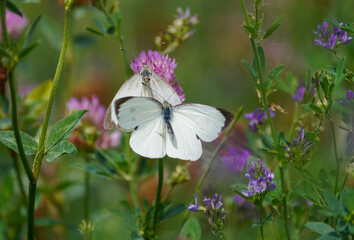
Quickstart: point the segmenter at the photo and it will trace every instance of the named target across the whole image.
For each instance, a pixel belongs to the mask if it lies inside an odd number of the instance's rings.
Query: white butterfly
[[[128,131],[133,130],[130,140],[130,145],[133,150],[140,155],[149,158],[162,158],[167,154],[169,157],[193,161],[199,159],[202,153],[201,140],[208,142],[215,140],[234,118],[234,115],[227,111],[222,109],[200,104],[183,104],[171,105],[165,101],[161,102],[153,98],[147,97],[125,97],[116,99],[112,103],[112,114],[117,121],[116,123],[120,129]]]
[[[116,100],[124,97],[133,96],[137,96],[150,97],[158,100],[162,103],[166,98],[173,105],[177,105],[182,103],[181,99],[171,85],[158,75],[154,72],[150,71],[148,66],[144,65],[141,71],[130,78],[123,84],[113,99],[110,105],[107,110],[104,121],[104,128],[113,130],[114,129],[119,129],[118,120],[116,114],[112,114],[113,110],[113,104]]]

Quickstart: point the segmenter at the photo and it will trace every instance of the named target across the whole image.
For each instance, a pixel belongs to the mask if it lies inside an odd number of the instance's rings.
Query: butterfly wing
[[[174,139],[167,137],[166,140],[166,152],[168,156],[181,159],[190,160],[195,160],[199,159],[202,153],[202,148],[200,139],[207,142],[214,141],[228,125],[234,117],[231,113],[225,110],[199,104],[183,104],[173,107],[173,115],[170,123],[174,133]]]
[[[161,77],[152,71],[151,73],[150,81],[149,81],[152,91],[153,98],[159,100],[162,104],[165,100],[173,106],[181,104],[182,102],[180,98],[175,90],[168,82]]]
[[[130,130],[134,129],[130,139],[130,146],[135,152],[142,156],[150,158],[160,158],[166,155],[165,144],[166,128],[162,114],[162,104],[153,98],[141,97],[127,97],[125,98],[120,98],[114,102],[114,107],[121,129],[126,130]]]

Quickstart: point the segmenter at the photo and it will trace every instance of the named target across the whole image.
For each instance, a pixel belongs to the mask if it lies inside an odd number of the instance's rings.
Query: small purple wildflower
[[[267,115],[265,111],[260,111],[260,107],[256,108],[254,112],[248,113],[245,114],[245,118],[249,120],[249,126],[250,130],[255,131],[257,131],[258,128],[256,127],[262,124],[264,120],[267,120]],[[271,118],[273,118],[275,115],[274,111],[270,108],[269,109]]]
[[[189,208],[188,206],[188,210],[192,212],[196,212],[200,210],[201,210],[200,206],[198,205],[197,200],[198,193],[196,193],[195,196],[195,204],[190,203]]]
[[[118,146],[120,139],[120,132],[116,131],[116,132],[111,133],[107,131],[103,128],[103,124],[106,108],[102,105],[101,105],[97,96],[92,96],[91,101],[87,97],[83,97],[80,102],[77,98],[72,98],[67,102],[66,107],[69,112],[85,109],[89,111],[83,118],[81,122],[83,123],[82,125],[91,131],[83,131],[84,134],[93,132],[95,136],[89,139],[93,140],[96,145],[103,149],[111,148]],[[84,140],[80,139],[79,141],[75,141],[81,143],[86,139],[84,136]],[[83,136],[75,136],[80,138]],[[73,141],[78,140],[77,138]]]
[[[298,134],[297,138],[293,139],[292,143],[286,140],[285,141],[287,145],[282,147],[287,151],[288,155],[289,155],[288,160],[292,162],[299,163],[301,167],[305,158],[304,160],[305,155],[309,152],[311,147],[313,143],[311,141],[307,141],[305,134],[304,128],[303,125],[298,133]]]
[[[348,42],[352,41],[352,37],[348,37],[347,32],[334,25],[332,26],[332,30],[329,30],[330,23],[326,21],[324,21],[321,25],[317,25],[317,32],[315,31],[312,32],[317,36],[314,40],[314,45],[322,46],[323,47],[330,50],[334,50],[336,46],[348,43]],[[339,23],[339,25],[343,26],[344,24],[343,23]]]
[[[352,90],[348,90],[346,96],[346,98],[344,99],[340,98],[339,100],[340,104],[345,105],[349,104],[354,102],[354,92]]]
[[[239,172],[243,170],[247,162],[248,157],[252,155],[251,154],[249,150],[243,148],[239,148],[233,147],[229,149],[228,150],[227,154],[226,154],[221,157],[221,161],[225,168],[226,168],[233,172]]]
[[[301,102],[304,100],[304,96],[306,95],[313,96],[316,88],[312,87],[311,90],[310,89],[310,84],[308,83],[305,85],[304,81],[301,81],[298,86],[298,87],[296,91],[292,96],[292,98],[294,101]],[[311,92],[307,93],[309,90]]]
[[[243,190],[242,193],[243,194],[247,197],[251,197],[251,196],[264,193],[266,191],[271,191],[275,190],[276,186],[276,182],[272,182],[274,175],[270,170],[264,167],[264,162],[258,159],[257,164],[253,161],[252,161],[251,165],[248,166],[248,171],[249,172],[244,175],[250,180],[248,186],[248,190]]]
[[[186,99],[182,88],[178,83],[178,82],[175,78],[174,70],[177,66],[175,59],[171,59],[168,55],[163,56],[160,52],[156,51],[149,50],[147,54],[143,50],[140,54],[138,58],[131,62],[130,66],[134,74],[139,73],[144,65],[148,65],[149,69],[157,74],[169,83],[175,90],[180,98],[181,98],[182,102]]]
[[[23,15],[23,17],[20,16],[8,10],[6,10],[6,17],[5,21],[6,23],[6,27],[8,34],[12,39],[17,40],[25,28],[27,26],[28,22],[27,18]],[[2,27],[0,23],[0,42],[2,42]]]

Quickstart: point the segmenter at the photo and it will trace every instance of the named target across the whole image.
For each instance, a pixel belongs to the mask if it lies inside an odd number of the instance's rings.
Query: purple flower
[[[244,175],[249,179],[248,190],[243,190],[242,193],[243,194],[247,197],[251,197],[251,196],[264,193],[266,191],[271,191],[275,190],[276,186],[276,182],[272,182],[274,177],[274,174],[268,169],[264,167],[264,162],[258,159],[257,164],[253,161],[252,161],[251,165],[248,166],[248,171],[249,172]]]
[[[188,206],[188,210],[190,210],[192,212],[198,212],[196,211],[201,210],[200,206],[198,205],[197,200],[198,193],[196,193],[195,196],[195,204],[190,203],[189,208]]]
[[[322,46],[323,47],[330,50],[334,50],[337,45],[340,45],[345,44],[351,41],[352,41],[352,37],[348,37],[346,32],[338,27],[334,25],[332,26],[332,30],[328,30],[330,23],[326,21],[324,21],[321,25],[317,25],[317,32],[315,31],[312,32],[317,36],[314,40],[314,45]],[[339,25],[343,26],[344,24],[343,23],[339,23]],[[332,20],[335,21],[337,20]]]
[[[315,91],[315,89],[313,86],[310,91],[310,85],[308,82],[305,86],[305,84],[304,81],[300,81],[300,82],[296,91],[292,96],[292,98],[294,101],[301,102],[303,101],[305,95],[313,96]],[[309,90],[310,92],[308,93]]]
[[[354,102],[354,92],[352,90],[348,90],[346,96],[346,98],[344,99],[340,98],[339,100],[340,104],[345,105],[349,104],[353,102]]]
[[[257,131],[257,126],[261,125],[265,119],[266,121],[267,119],[267,115],[265,111],[260,111],[260,107],[256,108],[254,112],[248,113],[245,114],[245,118],[249,120],[249,126],[250,130],[255,131]],[[270,116],[272,119],[275,115],[274,111],[270,108],[269,107],[270,114]]]
[[[15,40],[18,39],[18,38],[25,28],[27,26],[28,22],[27,18],[23,15],[23,17],[20,16],[8,10],[6,10],[6,17],[5,21],[6,23],[6,27],[8,34],[11,38]],[[0,23],[0,42],[2,42],[2,27]]]
[[[298,132],[298,136],[294,139],[293,139],[292,143],[286,140],[285,141],[287,145],[282,147],[287,151],[288,155],[288,160],[292,162],[299,163],[301,167],[305,158],[304,160],[305,155],[309,152],[311,147],[313,143],[311,141],[307,141],[305,134],[304,127],[302,126],[300,131]]]
[[[169,83],[175,90],[183,102],[185,98],[182,87],[178,85],[178,81],[175,78],[174,70],[177,66],[175,59],[168,58],[168,55],[163,56],[157,51],[149,50],[147,54],[143,50],[140,54],[139,57],[132,61],[130,66],[134,74],[139,73],[144,65],[148,65],[149,69],[157,74]]]
[[[233,147],[228,150],[227,154],[226,154],[221,157],[221,161],[225,168],[226,168],[233,172],[239,172],[243,170],[247,162],[248,157],[251,156],[251,152],[246,149]]]
[[[116,132],[111,133],[107,131],[103,128],[103,123],[106,110],[104,106],[100,104],[99,99],[94,94],[90,101],[87,97],[83,97],[80,102],[77,98],[72,98],[67,102],[66,107],[69,113],[74,111],[81,110],[85,109],[89,111],[83,118],[81,122],[82,127],[85,128],[85,131],[78,131],[83,134],[73,134],[73,138],[74,143],[81,145],[90,142],[90,144],[95,144],[101,148],[104,149],[110,148],[118,146],[120,139],[120,132],[116,131]],[[86,136],[80,136],[84,134]]]

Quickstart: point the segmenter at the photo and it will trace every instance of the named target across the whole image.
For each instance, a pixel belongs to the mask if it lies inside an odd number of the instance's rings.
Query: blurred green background
[[[201,103],[224,108],[234,112],[243,104],[247,113],[259,106],[250,75],[240,60],[252,61],[252,50],[248,37],[241,26],[243,19],[239,1],[235,0],[212,1],[190,0],[121,0],[119,2],[129,58],[137,57],[142,50],[155,49],[154,36],[171,23],[178,7],[185,9],[190,6],[192,14],[199,14],[200,23],[195,27],[196,33],[169,56],[175,58],[178,64],[175,72],[177,80],[182,83],[187,102]],[[264,26],[269,26],[281,14],[286,14],[280,27],[264,44],[268,70],[280,64],[285,64],[283,75],[290,71],[300,81],[309,69],[314,70],[336,62],[326,49],[313,45],[313,30],[326,18],[333,18],[341,22],[353,22],[354,0],[278,0],[266,1],[263,10],[265,14]],[[96,93],[104,105],[108,105],[124,81],[124,65],[118,40],[94,36],[84,29],[88,26],[95,28],[93,17],[103,19],[102,14],[91,6],[84,6],[73,9],[72,38],[80,36],[90,37],[86,46],[73,44],[68,56],[72,62],[70,69],[64,69],[52,117],[52,123],[64,115],[66,101],[72,96],[90,96]],[[64,11],[62,6],[54,0],[44,1],[15,1],[31,23],[38,15],[42,16],[40,26],[34,37],[41,40],[41,44],[17,67],[16,80],[19,86],[35,86],[44,81],[53,77],[58,59],[63,27]],[[79,182],[52,196],[43,195],[40,202],[42,208],[37,211],[38,217],[62,219],[68,227],[64,228],[61,224],[57,225],[54,234],[51,228],[39,228],[45,239],[79,239],[77,228],[82,218],[83,172],[70,166],[71,162],[80,157],[64,157],[52,164],[44,163],[42,167],[43,174],[40,178],[39,189],[51,188],[65,179]],[[98,239],[128,239],[130,234],[129,227],[129,219],[123,214],[116,215],[108,214],[106,209],[115,208],[120,200],[129,199],[128,186],[120,182],[94,177],[92,189],[91,209],[97,232]],[[211,193],[216,192],[221,193],[230,207],[233,194],[229,187],[231,183],[239,180],[242,174],[236,175],[225,171],[217,159],[215,168],[207,180],[206,187],[213,183]],[[232,239],[256,238],[257,234],[252,227],[252,218],[244,221],[237,220],[237,212],[231,211],[226,233]],[[270,100],[285,109],[286,113],[276,113],[275,122],[278,131],[288,131],[291,121],[293,104],[290,96],[280,93],[275,93],[270,96]],[[198,168],[205,165],[202,159],[191,166],[191,181],[176,188],[171,201],[189,204],[194,196],[193,190],[200,175]],[[323,139],[309,167],[315,169],[319,166],[333,166],[330,159],[325,158],[332,152],[330,142],[326,140],[328,134],[325,130]],[[171,239],[177,235],[177,226],[182,221],[180,216],[161,224],[160,239]],[[4,183],[9,174],[13,174],[11,160],[1,144],[0,181]],[[350,43],[340,48],[338,54],[346,56],[347,67],[353,69],[354,44]],[[152,178],[141,186],[142,197],[154,197],[156,178]],[[215,239],[208,231],[203,231],[203,239]],[[208,230],[208,224],[205,219],[200,221],[204,230]],[[239,129],[247,128],[247,121],[242,119]],[[210,150],[205,150],[206,160],[213,148],[210,144]],[[339,142],[344,141],[344,135],[338,135]],[[178,160],[171,160],[171,166],[178,164]],[[252,1],[247,0],[248,8],[251,9]],[[265,232],[278,231],[267,227]],[[17,185],[13,183],[16,192]]]

